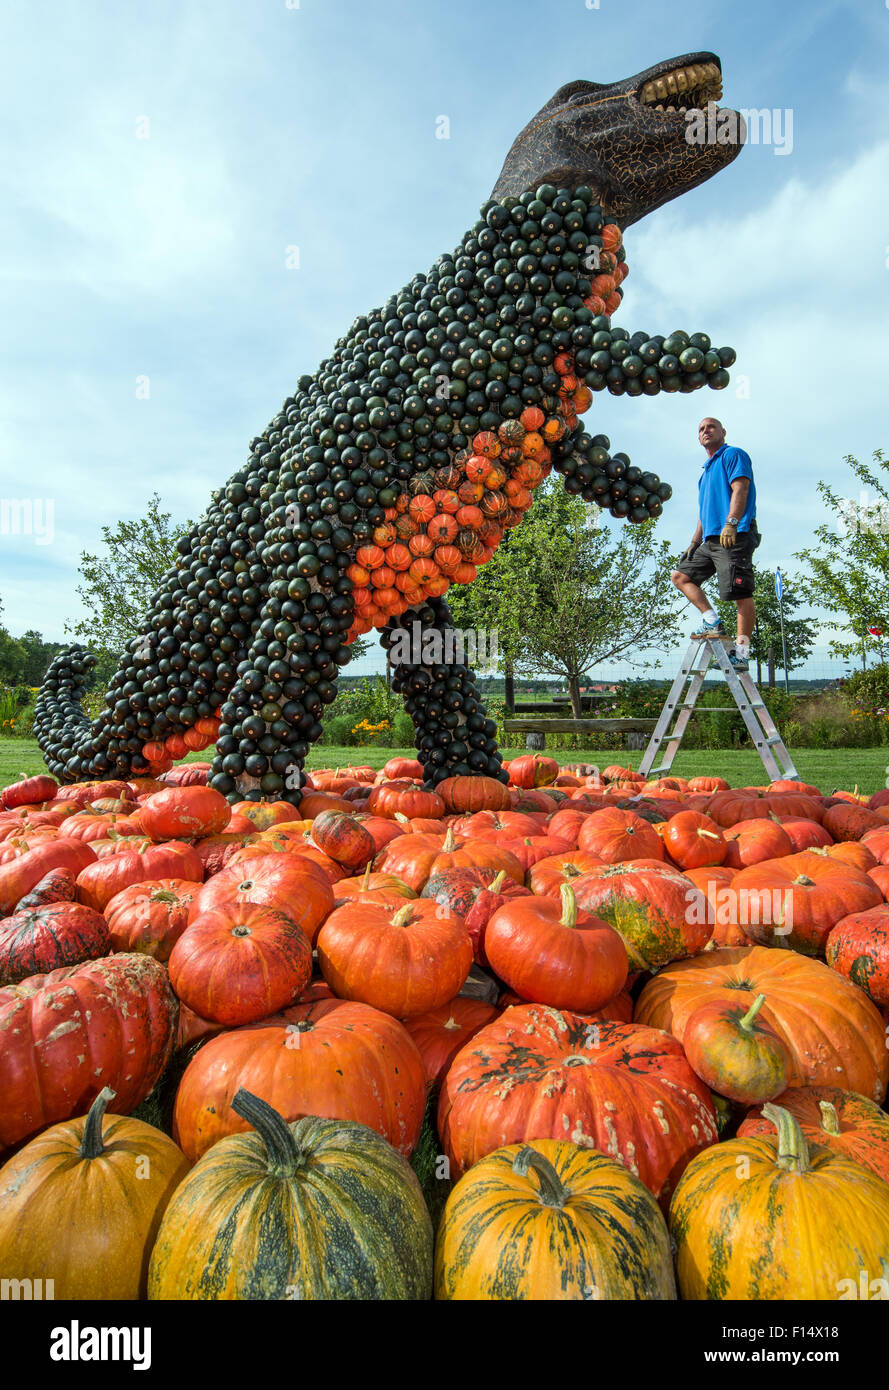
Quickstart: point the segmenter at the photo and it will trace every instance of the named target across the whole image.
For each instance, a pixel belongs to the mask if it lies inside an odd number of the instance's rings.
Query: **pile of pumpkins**
[[[627,768],[570,767],[529,754],[508,763],[509,785],[485,776],[447,778],[431,790],[414,759],[313,773],[300,802],[229,802],[207,784],[208,764],[182,764],[163,778],[62,786],[42,775],[4,789],[0,816],[0,1277],[52,1280],[56,1299],[824,1299],[889,1296],[889,1049],[889,792],[830,794],[798,781],[732,789],[719,777],[645,779]],[[450,1190],[436,1229],[411,1159],[425,1127],[438,1151],[435,1179]],[[132,1114],[178,1068],[170,1134]]]

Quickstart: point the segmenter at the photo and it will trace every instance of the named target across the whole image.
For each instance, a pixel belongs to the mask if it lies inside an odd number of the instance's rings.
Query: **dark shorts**
[[[749,531],[737,533],[735,547],[725,548],[720,545],[718,536],[705,538],[691,555],[677,564],[677,569],[695,583],[700,585],[715,574],[718,579],[720,600],[731,600],[752,597],[754,592],[753,553],[762,541],[754,522]]]

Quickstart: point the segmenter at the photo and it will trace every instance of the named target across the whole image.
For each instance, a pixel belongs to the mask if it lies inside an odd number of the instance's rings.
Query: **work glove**
[[[723,548],[731,549],[735,546],[737,533],[737,528],[726,524],[723,528],[720,535],[720,543]]]

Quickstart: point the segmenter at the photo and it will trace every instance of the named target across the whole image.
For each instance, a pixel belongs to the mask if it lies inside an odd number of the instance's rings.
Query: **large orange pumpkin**
[[[0,988],[0,1148],[13,1145],[54,1123],[84,1113],[106,1084],[116,1092],[113,1110],[129,1113],[149,1094],[167,1064],[175,1042],[177,1005],[164,967],[148,956],[126,953],[30,977],[18,985]]]
[[[726,890],[737,911],[736,919],[751,940],[764,945],[783,945],[807,955],[821,955],[831,929],[842,917],[877,906],[883,900],[880,891],[866,873],[831,857],[810,851],[803,851],[780,858],[769,859],[740,870]]]
[[[169,959],[169,978],[179,998],[201,1018],[233,1026],[259,1021],[295,1001],[313,973],[310,941],[300,926],[282,912],[243,900],[222,904],[193,917],[185,933],[176,941]]]
[[[717,1140],[716,1122],[709,1091],[693,1074],[679,1044],[663,1034],[638,1025],[589,1020],[581,1015],[531,1004],[513,1007],[479,1033],[455,1058],[443,1082],[438,1111],[438,1128],[454,1176],[459,1176],[482,1158],[504,1145],[534,1139],[558,1138],[601,1151],[632,1169],[660,1201],[666,1202],[689,1158]]]
[[[251,903],[284,913],[314,941],[321,924],[334,907],[334,892],[322,869],[302,854],[268,852],[229,864],[204,885],[189,908],[189,922],[206,912],[235,903]]]
[[[217,791],[207,786],[196,785],[171,787],[148,797],[141,805],[139,815],[143,831],[156,841],[200,837],[224,832],[231,816],[231,808],[225,798]]]
[[[350,903],[335,910],[322,927],[317,940],[318,961],[325,978],[338,997],[363,1002],[399,1018],[431,1011],[454,997],[465,981],[474,960],[471,941],[463,920],[433,900],[414,899],[396,909],[365,903]]]
[[[585,821],[578,834],[577,843],[579,849],[595,855],[604,863],[612,864],[638,859],[651,859],[664,860],[664,844],[649,822],[632,812],[615,807],[609,807],[592,813]]]
[[[607,923],[585,912],[578,913],[577,901],[569,885],[562,886],[560,903],[546,896],[518,897],[498,909],[486,924],[484,942],[487,958],[496,975],[522,998],[528,1001],[580,1012],[595,1012],[619,993],[627,978],[627,952],[620,935]]]
[[[245,1132],[249,1126],[231,1110],[231,1102],[240,1086],[262,1096],[290,1121],[308,1115],[357,1121],[381,1133],[405,1158],[411,1155],[419,1136],[426,1102],[426,1080],[422,1060],[414,1042],[399,1021],[364,1004],[330,999],[296,1006],[260,1022],[218,1034],[203,1045],[186,1068],[177,1092],[174,1114],[174,1138],[193,1162],[218,1140],[230,1134]]]
[[[862,991],[821,963],[794,952],[755,946],[747,949],[724,949],[668,966],[646,984],[636,1004],[636,1021],[671,1032],[681,1043],[688,1017],[698,1004],[713,999],[751,1004],[760,992],[767,996],[761,1015],[787,1043],[794,1060],[793,1085],[837,1085],[882,1102],[889,1079],[889,1053],[886,1049],[884,1023],[877,1009]]]

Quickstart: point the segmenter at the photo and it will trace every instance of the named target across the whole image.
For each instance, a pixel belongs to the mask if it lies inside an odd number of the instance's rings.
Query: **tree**
[[[633,665],[643,663],[626,655],[632,648],[664,649],[676,641],[679,597],[670,580],[670,545],[656,540],[654,522],[622,528],[615,543],[610,532],[598,525],[601,514],[557,485],[542,489],[521,527],[510,532],[466,595],[447,596],[458,624],[497,630],[502,667],[509,659],[519,671],[555,674],[567,681],[574,717],[581,717],[580,681],[593,666],[619,656]]]
[[[767,661],[770,646],[779,661],[782,655],[780,612],[774,585],[774,572],[754,565],[756,622],[750,648],[751,655],[757,664],[757,685],[762,681],[762,663]],[[808,660],[817,637],[817,622],[812,618],[792,616],[800,604],[798,577],[782,573],[783,590],[784,624],[788,672],[802,665]],[[727,628],[731,630],[735,622],[736,606],[733,602],[717,600],[716,607]]]
[[[40,633],[29,629],[18,641],[25,650],[26,658],[22,679],[24,684],[31,687],[40,686],[48,666],[55,655],[64,648],[64,644],[45,641]]]
[[[80,559],[80,572],[84,582],[76,588],[88,612],[88,616],[72,626],[65,627],[95,652],[110,675],[119,656],[131,639],[136,636],[149,608],[151,599],[168,572],[177,562],[177,541],[193,529],[194,523],[188,522],[181,526],[173,525],[170,513],[160,511],[160,498],[155,492],[150,499],[145,513],[134,520],[123,520],[114,527],[102,527],[103,554],[99,556],[83,552]]]
[[[20,642],[10,636],[5,627],[0,624],[0,682],[13,686],[22,684],[27,656],[25,649]],[[0,612],[2,612],[2,601],[0,601]]]
[[[493,557],[481,567],[473,584],[452,587],[447,594],[447,601],[457,627],[486,637],[486,646],[489,650],[496,645],[496,667],[504,673],[506,708],[511,713],[514,708],[514,671],[522,647],[521,626],[522,603],[520,591],[514,586],[511,565],[511,545],[516,533],[509,529],[505,534]]]
[[[827,522],[816,528],[817,547],[800,552],[794,557],[806,564],[809,573],[800,576],[800,589],[804,597],[824,607],[837,616],[822,625],[839,635],[829,641],[831,652],[844,657],[861,656],[862,668],[866,670],[868,650],[876,649],[880,661],[884,660],[889,642],[889,461],[879,449],[873,455],[874,468],[850,455],[844,458],[861,485],[858,500],[838,497],[828,483],[821,481],[816,485],[831,515],[839,519],[837,530]]]

